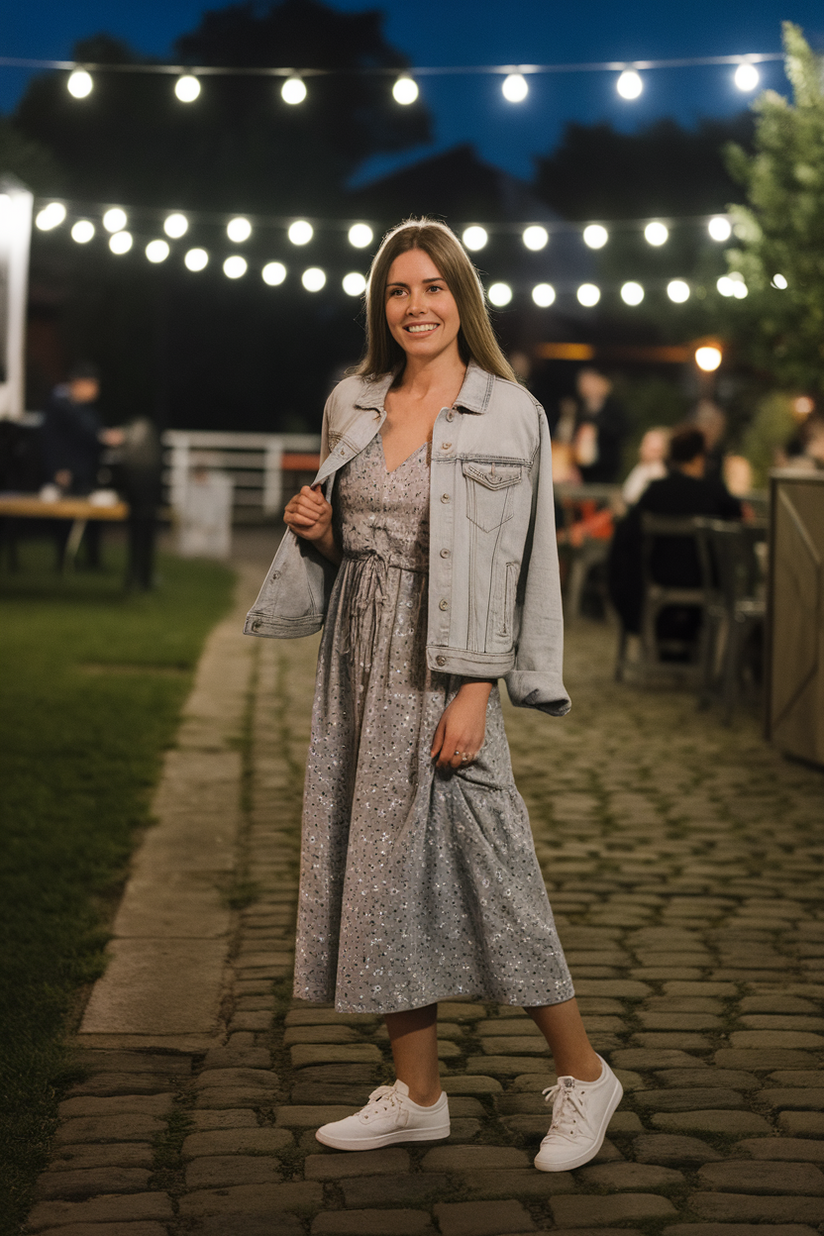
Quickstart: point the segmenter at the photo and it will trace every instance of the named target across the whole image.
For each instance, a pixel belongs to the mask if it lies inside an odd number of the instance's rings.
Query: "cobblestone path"
[[[724,730],[716,713],[697,713],[691,695],[636,689],[611,682],[613,638],[606,628],[581,623],[570,632],[567,677],[575,709],[564,721],[506,709],[516,775],[531,812],[538,851],[589,1031],[624,1083],[625,1095],[598,1160],[570,1174],[547,1175],[532,1169],[532,1157],[548,1122],[540,1091],[554,1081],[542,1040],[522,1011],[460,1001],[441,1004],[439,1050],[454,1123],[449,1143],[351,1154],[325,1150],[312,1135],[319,1124],[356,1110],[372,1087],[392,1077],[387,1037],[379,1019],[293,1003],[290,989],[302,767],[308,732],[315,641],[254,642],[250,738],[244,756],[234,935],[221,1034],[207,1050],[84,1049],[87,1076],[64,1102],[54,1161],[42,1178],[28,1231],[46,1236],[501,1236],[547,1231],[717,1236],[809,1236],[824,1231],[824,911],[824,776],[766,748],[751,716]]]

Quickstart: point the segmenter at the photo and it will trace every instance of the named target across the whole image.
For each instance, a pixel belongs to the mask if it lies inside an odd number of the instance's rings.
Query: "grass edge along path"
[[[55,578],[43,561],[29,554],[23,572],[0,576],[0,783],[2,798],[0,896],[0,1236],[15,1236],[30,1206],[32,1186],[47,1160],[59,1100],[71,1078],[66,1052],[67,1036],[78,1018],[90,984],[103,972],[107,927],[126,878],[128,861],[142,828],[150,822],[150,800],[161,771],[163,752],[171,745],[206,636],[231,605],[234,574],[221,564],[168,558],[160,560],[161,586],[150,594],[123,593],[118,572]]]

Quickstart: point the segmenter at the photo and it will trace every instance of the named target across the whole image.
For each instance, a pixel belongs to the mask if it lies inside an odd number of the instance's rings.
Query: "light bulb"
[[[188,103],[194,101],[198,97],[201,92],[201,86],[198,78],[190,74],[184,74],[178,78],[175,84],[174,91],[176,96],[181,102]]]
[[[363,248],[369,245],[373,239],[373,233],[372,228],[365,224],[361,223],[356,223],[349,228],[348,237],[350,244],[357,248]]]
[[[730,276],[723,275],[717,281],[716,286],[718,291],[722,296],[729,297],[734,296],[734,285],[733,280],[728,277]]]
[[[228,238],[234,243],[241,243],[247,240],[251,236],[252,228],[249,220],[243,217],[236,217],[229,221],[226,229]]]
[[[771,282],[771,286],[777,289],[784,290],[788,287],[788,282],[786,278],[783,274],[778,273],[773,276]]]
[[[122,255],[126,253],[132,248],[133,240],[131,234],[127,231],[118,231],[111,236],[109,240],[109,245],[111,252],[117,255]]]
[[[161,239],[156,239],[147,244],[145,250],[145,255],[149,261],[156,264],[164,261],[169,256],[170,250],[169,243]]]
[[[639,97],[643,90],[643,82],[637,71],[633,70],[624,70],[620,75],[617,81],[616,86],[617,91],[621,97],[627,100],[633,100]]]
[[[407,75],[402,75],[395,82],[393,86],[392,93],[396,102],[402,105],[409,105],[413,103],[418,99],[419,91],[416,81]]]
[[[82,219],[75,222],[71,229],[71,236],[77,243],[84,244],[92,240],[95,234],[95,225],[89,220]]]
[[[586,245],[593,249],[600,249],[607,243],[609,236],[607,229],[601,225],[594,224],[586,226],[583,232],[583,239]]]
[[[184,263],[187,269],[193,272],[198,272],[203,270],[207,266],[209,258],[208,254],[203,248],[194,248],[186,252],[184,259]]]
[[[644,229],[644,234],[645,238],[649,244],[655,247],[659,247],[666,243],[669,236],[669,232],[666,226],[662,222],[649,222]]]
[[[36,226],[41,230],[47,231],[59,226],[65,219],[67,214],[65,206],[61,203],[57,202],[52,202],[38,212],[35,219]]]
[[[723,216],[717,216],[710,219],[707,226],[710,238],[718,242],[723,242],[729,239],[732,233],[732,228],[728,219]]]
[[[364,276],[357,272],[352,272],[345,275],[342,281],[342,286],[345,293],[350,296],[354,297],[362,295],[366,288],[366,280]]]
[[[644,289],[638,282],[630,281],[623,284],[620,291],[621,299],[628,305],[633,307],[638,305],[644,300]]]
[[[515,103],[521,103],[527,96],[529,91],[529,87],[525,77],[519,73],[507,75],[502,84],[501,90],[504,97],[508,102]]]
[[[532,298],[535,304],[540,307],[548,307],[552,305],[557,297],[554,288],[549,283],[539,283],[532,289]]]
[[[689,286],[685,281],[676,279],[670,281],[667,285],[667,294],[670,300],[678,304],[686,302],[689,298],[690,294],[690,290]]]
[[[113,233],[121,231],[127,225],[127,214],[120,208],[113,207],[107,210],[104,214],[102,218],[103,225],[108,231]]]
[[[326,276],[324,271],[319,268],[309,268],[303,272],[301,280],[303,286],[307,291],[314,292],[320,291],[324,286],[326,282]]]
[[[722,358],[722,354],[721,349],[716,346],[707,345],[699,347],[696,351],[694,359],[699,368],[705,372],[713,372],[719,368]]]
[[[246,272],[248,268],[247,260],[242,255],[231,255],[225,259],[223,266],[223,271],[226,276],[231,279],[237,279],[242,277]]]
[[[760,75],[755,65],[749,62],[739,64],[734,74],[734,84],[741,92],[749,92],[753,90],[758,86],[760,79]]]
[[[597,286],[590,283],[584,283],[578,287],[576,295],[580,304],[586,307],[593,307],[599,302],[601,294],[600,290]]]
[[[165,233],[172,239],[179,239],[187,232],[189,224],[187,217],[180,213],[173,213],[166,217],[163,225]]]
[[[286,104],[295,105],[302,103],[305,99],[307,95],[307,89],[302,79],[297,76],[293,76],[286,79],[281,89],[281,95]]]
[[[463,243],[468,250],[477,251],[483,248],[488,243],[488,233],[483,227],[475,225],[465,229],[462,236]]]
[[[489,300],[494,306],[502,307],[510,303],[513,295],[512,288],[507,283],[501,282],[495,282],[489,288],[487,294]]]
[[[747,297],[748,293],[748,289],[742,278],[739,280],[733,280],[733,296],[737,299],[743,299]]]
[[[533,251],[537,251],[543,249],[547,244],[549,239],[549,235],[547,231],[543,226],[537,225],[531,225],[524,229],[522,237],[524,245],[529,249]]]
[[[313,229],[311,224],[304,220],[299,220],[292,223],[288,229],[287,235],[290,241],[296,245],[304,245],[311,241],[313,234]]]
[[[263,268],[261,273],[264,282],[271,286],[277,286],[283,283],[287,275],[286,267],[280,262],[274,261],[266,264]]]
[[[90,75],[86,70],[80,69],[74,69],[67,80],[67,88],[70,94],[76,98],[83,98],[88,96],[91,92],[93,88],[93,81]]]

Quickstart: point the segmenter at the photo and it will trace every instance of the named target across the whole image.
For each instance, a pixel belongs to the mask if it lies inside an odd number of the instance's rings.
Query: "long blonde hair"
[[[479,276],[455,234],[442,222],[425,218],[406,220],[386,235],[372,263],[366,295],[367,337],[364,358],[353,372],[365,376],[385,374],[401,367],[405,362],[405,353],[389,331],[385,310],[386,290],[390,268],[399,255],[415,249],[425,252],[437,267],[456,303],[460,319],[460,327],[457,340],[461,358],[465,364],[473,359],[483,370],[514,382],[518,381],[495,337],[488,315]]]

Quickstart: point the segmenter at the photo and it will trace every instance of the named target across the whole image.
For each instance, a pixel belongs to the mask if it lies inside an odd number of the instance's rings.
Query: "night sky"
[[[557,0],[447,0],[439,5],[393,0],[374,5],[367,0],[334,0],[334,7],[354,11],[379,6],[386,14],[386,37],[417,65],[448,65],[579,62],[667,58],[780,51],[780,23],[784,18],[799,23],[815,50],[824,51],[824,5],[818,0],[699,0],[677,5],[656,0],[637,0],[622,5],[601,0],[575,5]],[[569,120],[585,123],[607,121],[627,132],[665,115],[689,125],[704,116],[723,117],[742,109],[748,100],[733,84],[731,67],[650,70],[642,98],[628,103],[616,96],[612,72],[530,77],[530,97],[518,106],[506,103],[500,95],[500,77],[423,78],[419,84],[435,119],[435,145],[412,155],[412,159],[468,140],[483,158],[523,177],[531,177],[534,157],[553,149]],[[75,40],[104,30],[129,42],[140,53],[166,57],[176,36],[196,26],[203,6],[198,0],[149,0],[117,5],[107,0],[28,0],[20,5],[6,4],[0,19],[0,55],[68,59]],[[28,75],[19,69],[0,68],[0,112],[11,112],[25,85]],[[762,84],[788,92],[780,62],[762,66]],[[377,159],[361,170],[360,182],[411,159]]]

